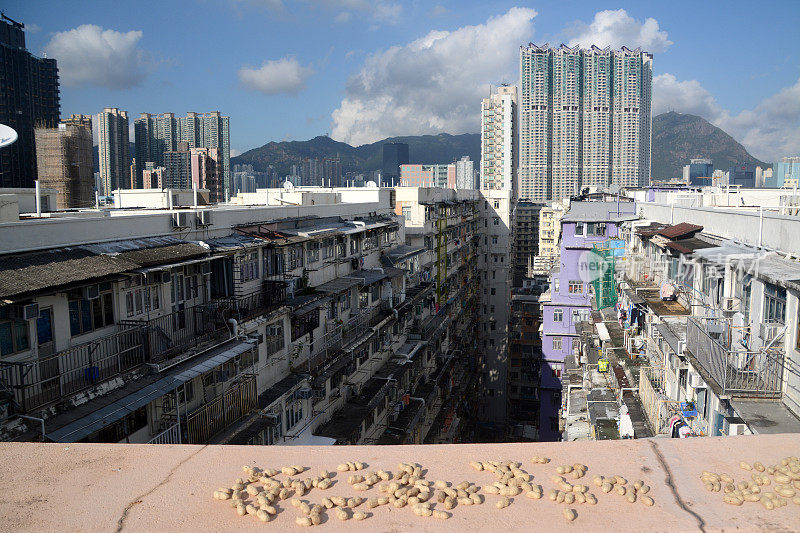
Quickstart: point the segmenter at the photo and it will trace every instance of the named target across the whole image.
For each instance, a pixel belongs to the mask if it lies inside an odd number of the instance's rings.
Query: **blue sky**
[[[783,155],[800,155],[800,1],[652,2],[542,1],[538,2],[474,1],[403,2],[398,0],[174,0],[123,2],[5,0],[5,14],[28,25],[28,49],[58,59],[62,78],[62,114],[97,112],[107,105],[123,108],[136,117],[141,112],[221,111],[231,117],[231,146],[240,152],[272,140],[303,139],[326,133],[337,139],[361,145],[390,135],[476,132],[479,100],[493,85],[517,80],[518,46],[530,42],[641,46],[654,52],[654,96],[656,112],[670,109],[702,115],[733,135],[758,157],[771,161]]]

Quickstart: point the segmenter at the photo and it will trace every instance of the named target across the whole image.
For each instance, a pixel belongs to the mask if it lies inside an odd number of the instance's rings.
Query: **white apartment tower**
[[[520,50],[520,65],[519,150],[520,199],[532,201],[558,200],[578,193],[585,187],[601,190],[614,183],[626,188],[648,184],[650,175],[652,54],[623,47],[619,50],[561,46],[557,48],[530,44]]]
[[[97,115],[97,120],[99,144],[98,150],[99,154],[100,194],[107,196],[111,195],[113,190],[120,188],[130,188],[129,124],[127,112],[121,111],[117,108],[105,108],[102,112]]]
[[[482,100],[481,119],[481,151],[480,174],[480,189],[516,191],[517,135],[516,119],[517,111],[517,87],[504,85],[497,88],[495,93]]]

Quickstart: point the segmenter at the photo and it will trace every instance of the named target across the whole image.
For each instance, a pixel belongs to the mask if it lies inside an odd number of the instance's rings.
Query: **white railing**
[[[151,439],[147,444],[181,444],[181,436],[179,423],[175,423]]]

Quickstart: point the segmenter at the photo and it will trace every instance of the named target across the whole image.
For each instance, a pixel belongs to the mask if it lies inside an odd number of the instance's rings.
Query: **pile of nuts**
[[[789,501],[800,506],[800,461],[795,455],[783,459],[774,465],[766,467],[759,461],[752,464],[742,461],[739,468],[751,473],[750,480],[746,479],[738,482],[730,475],[725,473],[720,474],[704,471],[700,478],[708,492],[723,492],[723,502],[732,505],[741,506],[745,502],[760,502],[765,509],[770,510],[788,505]]]
[[[358,461],[346,462],[339,465],[336,470],[342,477],[348,472],[347,483],[353,491],[363,493],[377,488],[380,494],[370,498],[362,497],[325,496],[318,504],[301,498],[314,489],[325,490],[333,486],[335,473],[325,471],[301,479],[298,475],[306,471],[306,467],[295,465],[284,466],[278,470],[269,468],[263,470],[254,466],[243,466],[244,476],[235,480],[231,487],[223,487],[214,492],[214,499],[228,500],[239,516],[252,515],[266,523],[276,516],[281,502],[291,498],[290,503],[300,514],[295,521],[300,526],[321,525],[327,512],[343,521],[351,519],[363,520],[373,516],[374,510],[381,506],[390,506],[397,509],[408,508],[417,516],[446,520],[452,517],[452,510],[458,506],[483,505],[486,495],[499,497],[495,502],[496,509],[503,509],[514,503],[514,497],[524,494],[528,499],[539,500],[543,498],[543,487],[533,482],[533,476],[524,470],[520,462],[506,461],[470,461],[470,465],[475,471],[492,474],[496,481],[481,487],[467,480],[456,483],[444,480],[429,481],[425,479],[423,467],[415,463],[400,463],[394,472],[384,470],[366,471],[367,465]],[[586,465],[576,463],[555,467],[556,474],[549,479],[555,487],[549,490],[548,499],[556,503],[597,505],[598,501],[587,484],[572,484],[577,480],[583,478],[589,469]],[[615,492],[634,502],[638,499],[648,506],[653,506],[653,499],[646,495],[650,488],[640,480],[630,484],[621,476],[606,477],[595,475],[592,481],[603,493]],[[574,521],[578,515],[574,508],[564,508],[563,514],[567,521]],[[549,464],[550,458],[533,457],[530,462],[539,465]],[[787,477],[794,463],[776,472]],[[275,478],[280,474],[286,476],[282,481]]]

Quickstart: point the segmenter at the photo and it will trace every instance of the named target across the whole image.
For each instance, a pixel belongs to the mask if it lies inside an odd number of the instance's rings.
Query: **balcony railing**
[[[14,398],[23,413],[55,403],[62,399],[88,389],[143,364],[145,359],[146,330],[142,326],[127,328],[96,340],[75,346],[50,356],[31,361],[17,362],[0,362],[0,381],[13,391]]]
[[[229,389],[189,415],[186,420],[187,424],[188,444],[202,444],[209,443],[212,439],[242,419],[258,407],[255,376],[246,376],[241,383]]]
[[[723,394],[760,397],[781,397],[784,356],[782,349],[774,349],[755,351],[731,349],[726,346],[729,342],[724,341],[725,335],[723,335],[723,343],[713,338],[701,320],[689,318],[687,322],[687,331],[686,348],[694,357],[704,370],[722,389]]]
[[[147,444],[181,444],[181,439],[180,424],[175,423],[151,439]]]

